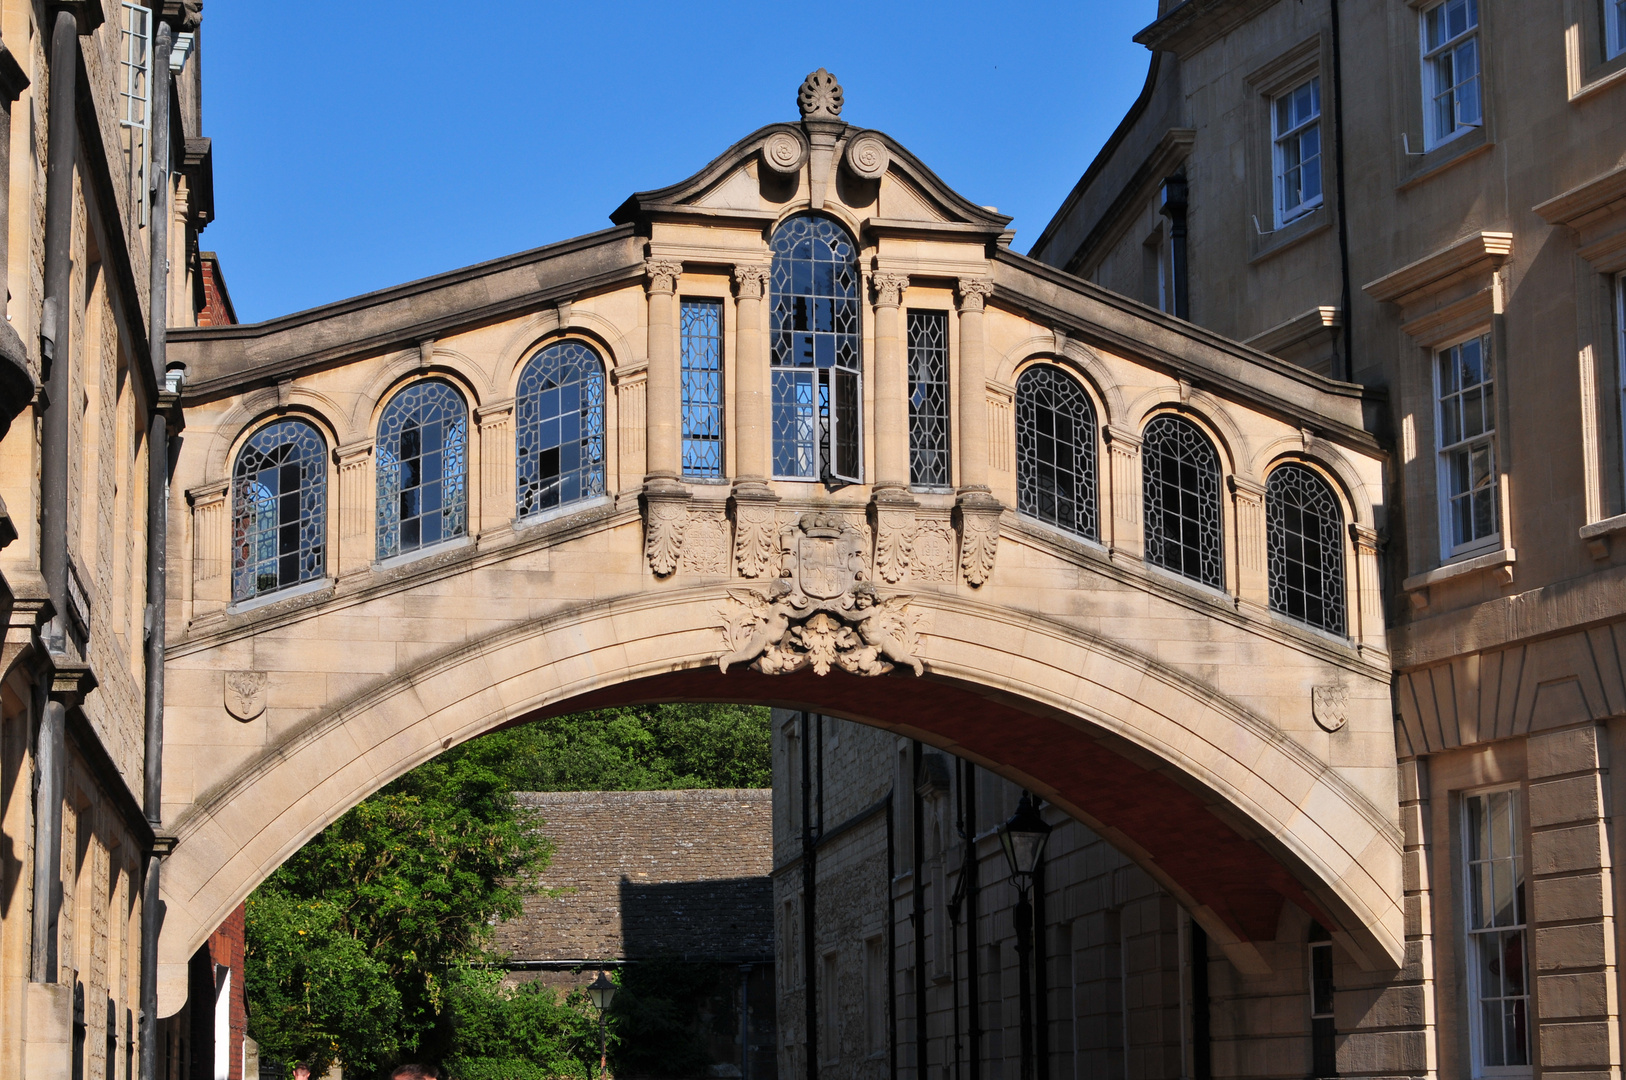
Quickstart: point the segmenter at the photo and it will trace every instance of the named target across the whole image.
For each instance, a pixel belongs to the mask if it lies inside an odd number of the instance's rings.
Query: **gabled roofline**
[[[690,177],[666,187],[632,194],[609,217],[617,225],[647,222],[651,217],[698,209],[687,204],[730,175],[757,152],[770,135],[783,131],[803,138],[803,125],[791,123],[778,123],[764,126],[734,144]],[[886,145],[893,166],[916,183],[951,220],[980,227],[993,234],[1004,232],[1012,218],[975,204],[956,191],[901,144],[884,132],[847,125],[839,137],[850,139],[862,134],[875,136]]]

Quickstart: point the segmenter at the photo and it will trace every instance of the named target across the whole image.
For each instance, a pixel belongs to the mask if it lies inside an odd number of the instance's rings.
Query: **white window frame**
[[[1485,105],[1484,55],[1480,37],[1479,0],[1441,0],[1419,11],[1419,40],[1421,55],[1421,78],[1425,151],[1433,149],[1474,129],[1483,127]],[[1432,49],[1429,44],[1428,23],[1429,15],[1460,3],[1472,9],[1473,21],[1462,33],[1446,39]],[[1455,54],[1471,40],[1474,44],[1475,72],[1467,82],[1457,81],[1443,90],[1436,82],[1437,61],[1449,53],[1453,59],[1453,73],[1456,69]],[[1469,83],[1476,83],[1478,114],[1470,119],[1462,116],[1459,88]],[[1452,94],[1452,112],[1450,128],[1442,131],[1437,114],[1437,101],[1446,93]]]
[[[1478,342],[1482,352],[1482,364],[1487,376],[1478,386],[1489,387],[1493,395],[1499,394],[1494,363],[1492,337],[1487,329],[1436,348],[1431,357],[1431,376],[1434,394],[1434,418],[1441,557],[1444,562],[1500,546],[1504,525],[1500,497],[1500,468],[1498,446],[1497,407],[1493,405],[1490,425],[1472,436],[1446,443],[1444,407],[1446,394],[1458,395],[1461,391],[1447,391],[1441,381],[1441,359],[1469,342]],[[1449,455],[1481,444],[1489,449],[1493,527],[1488,534],[1458,543],[1455,537]]]
[[[1605,55],[1606,61],[1626,53],[1626,0],[1603,0]]]
[[[1270,106],[1271,113],[1275,227],[1280,228],[1323,205],[1326,179],[1324,140],[1318,139],[1318,150],[1312,159],[1301,158],[1295,168],[1299,171],[1301,193],[1303,172],[1307,160],[1317,161],[1318,189],[1313,198],[1303,198],[1291,208],[1286,205],[1288,168],[1286,154],[1289,142],[1298,140],[1311,128],[1320,128],[1322,117],[1319,73],[1298,82],[1286,91],[1272,98]],[[1284,130],[1280,127],[1281,120],[1280,111],[1284,104],[1290,105],[1294,95],[1307,86],[1311,86],[1315,111]]]
[[[122,79],[120,98],[122,105],[120,127],[131,129],[133,171],[132,186],[136,195],[138,226],[146,226],[149,222],[148,178],[150,174],[150,147],[148,137],[151,128],[153,40],[153,18],[151,9],[141,4],[123,2],[121,8],[121,49],[120,64]]]
[[[1462,957],[1466,980],[1471,1072],[1474,1077],[1495,1080],[1502,1078],[1524,1078],[1532,1075],[1531,1064],[1488,1066],[1483,1062],[1483,1030],[1478,939],[1515,930],[1521,932],[1523,952],[1522,966],[1525,1013],[1525,1051],[1527,1057],[1533,1057],[1532,976],[1530,966],[1528,908],[1529,898],[1525,899],[1524,921],[1482,930],[1472,929],[1475,864],[1470,860],[1471,844],[1469,805],[1471,801],[1505,793],[1510,796],[1511,826],[1509,830],[1512,850],[1506,861],[1511,863],[1516,873],[1524,860],[1522,799],[1519,785],[1508,785],[1463,792],[1461,802],[1461,858],[1459,869],[1462,874]],[[1505,861],[1492,858],[1481,862]]]
[[[1617,359],[1617,418],[1620,422],[1622,465],[1622,475],[1626,478],[1626,272],[1620,272],[1614,277],[1615,338]]]

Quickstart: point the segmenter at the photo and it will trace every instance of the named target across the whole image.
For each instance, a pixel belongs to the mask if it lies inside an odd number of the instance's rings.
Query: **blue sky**
[[[202,248],[218,252],[240,319],[257,321],[604,228],[609,214],[628,194],[678,182],[763,123],[796,119],[795,91],[806,72],[823,65],[838,76],[845,90],[844,119],[891,134],[964,195],[1015,217],[1016,249],[1026,251],[1140,90],[1150,55],[1129,38],[1155,16],[1156,0],[1074,0],[1070,3],[622,3],[489,0],[484,3],[209,0],[204,21],[204,134],[213,137],[217,219],[202,236]]]

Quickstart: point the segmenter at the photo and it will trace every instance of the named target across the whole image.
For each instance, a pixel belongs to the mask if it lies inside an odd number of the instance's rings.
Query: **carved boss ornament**
[[[882,675],[901,664],[922,675],[925,665],[913,654],[918,647],[915,614],[908,609],[909,595],[882,596],[867,579],[863,556],[864,536],[846,520],[836,515],[809,513],[781,534],[781,576],[767,589],[730,589],[731,599],[721,611],[725,650],[718,663],[724,674],[731,666],[748,665],[766,674],[789,673],[809,666],[820,676],[837,667],[852,674]]]

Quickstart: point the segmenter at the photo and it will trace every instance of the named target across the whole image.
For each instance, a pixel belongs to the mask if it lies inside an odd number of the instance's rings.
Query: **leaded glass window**
[[[786,219],[773,234],[770,287],[772,368],[771,372],[773,463],[775,476],[793,479],[820,479],[827,483],[859,481],[860,466],[861,375],[859,277],[856,246],[842,226],[826,218],[805,214]]]
[[[1438,430],[1444,545],[1446,557],[1493,543],[1499,533],[1495,433],[1496,404],[1489,334],[1441,350],[1437,355]]]
[[[285,420],[266,426],[252,435],[237,456],[232,479],[233,535],[233,601],[243,601],[324,576],[325,569],[326,445],[322,435],[311,424],[297,420]]]
[[[583,342],[567,339],[538,350],[522,371],[516,394],[516,513],[521,520],[555,507],[605,494],[604,402],[605,372],[596,352]]]
[[[719,301],[685,299],[681,307],[682,447],[684,476],[715,479],[723,476],[722,409],[722,307]]]
[[[1287,464],[1272,471],[1266,484],[1266,515],[1270,606],[1274,610],[1333,634],[1345,633],[1345,590],[1342,512],[1330,486],[1310,469],[1299,465]]]
[[[1019,511],[1091,539],[1099,538],[1097,490],[1096,421],[1093,406],[1079,383],[1054,365],[1037,365],[1027,370],[1017,381],[1016,407]]]
[[[383,559],[429,547],[467,534],[468,414],[463,398],[452,386],[442,380],[427,380],[407,386],[391,399],[380,417],[375,448],[377,466],[376,537],[377,558]]]
[[[923,486],[948,486],[951,482],[949,440],[948,397],[948,317],[945,311],[908,311],[907,336],[909,391],[909,427],[911,484]]]
[[[1425,90],[1425,141],[1428,148],[1455,137],[1465,130],[1483,125],[1478,8],[1477,0],[1445,0],[1422,12],[1423,77]]]
[[[1142,445],[1146,561],[1216,588],[1223,588],[1221,515],[1219,489],[1220,473],[1218,456],[1210,441],[1190,422],[1178,416],[1158,415],[1145,426]]]
[[[1475,1075],[1529,1075],[1529,993],[1525,939],[1527,920],[1518,791],[1504,790],[1466,795],[1463,800],[1465,921],[1470,1027]]]

